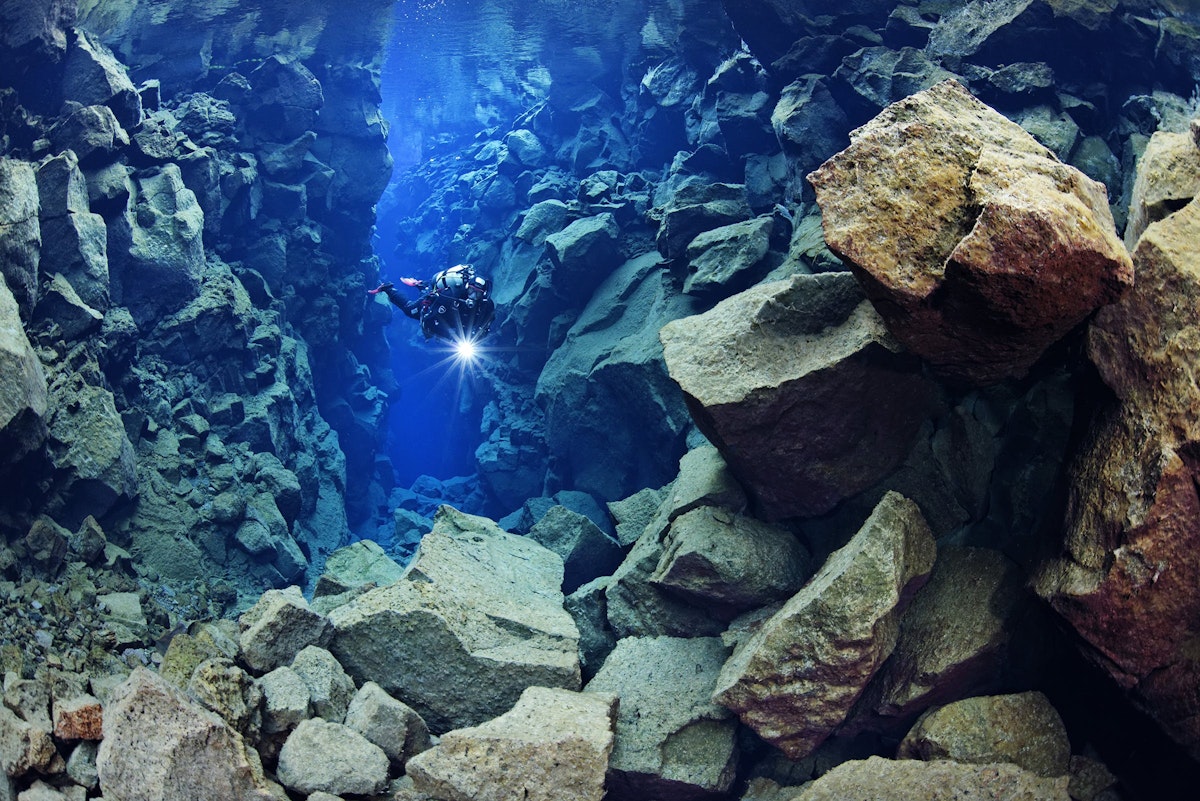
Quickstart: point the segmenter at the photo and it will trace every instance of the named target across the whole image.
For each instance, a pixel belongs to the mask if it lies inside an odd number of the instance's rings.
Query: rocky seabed
[[[544,53],[550,83],[508,123],[437,144],[392,182],[378,80],[391,3],[362,0],[349,21],[309,5],[38,1],[0,6],[0,604],[2,801],[245,799],[745,799],[1126,799],[1184,797],[1200,756],[1195,639],[1200,629],[1200,108],[1200,17],[1178,0],[855,1],[833,11],[805,0],[649,2],[639,42],[615,60],[580,51]],[[509,348],[463,405],[481,424],[476,478],[394,487],[383,443],[391,391],[386,307],[363,300],[380,275],[370,241],[378,218],[414,270],[468,260],[495,279],[497,342]],[[483,108],[508,108],[537,88],[501,77],[476,87]]]

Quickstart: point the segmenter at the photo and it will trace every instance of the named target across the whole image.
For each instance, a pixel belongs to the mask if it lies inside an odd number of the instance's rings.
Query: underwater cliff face
[[[1200,12],[1189,0],[857,0],[837,6],[800,0],[210,2],[37,0],[0,6],[0,664],[5,672],[1,793],[187,797],[197,786],[238,796],[462,797],[713,798],[929,797],[1001,786],[1039,798],[1165,798],[1198,775],[1196,632],[1197,189],[1200,185]],[[468,262],[491,280],[498,316],[477,362],[453,363],[369,288]],[[197,729],[213,747],[189,751]]]

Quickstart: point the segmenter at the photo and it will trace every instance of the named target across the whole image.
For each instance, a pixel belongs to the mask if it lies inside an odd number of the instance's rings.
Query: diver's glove
[[[390,296],[395,285],[390,282],[383,282],[376,288],[372,290],[368,290],[368,294],[376,295],[382,292]]]

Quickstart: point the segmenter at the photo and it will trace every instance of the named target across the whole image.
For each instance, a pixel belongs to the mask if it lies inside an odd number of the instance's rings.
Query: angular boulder
[[[934,709],[922,717],[900,743],[897,758],[932,760],[943,759],[965,764],[1011,763],[1039,776],[1055,777],[1068,775],[1072,750],[1062,719],[1046,697],[1039,691],[1010,695],[969,698]]]
[[[21,718],[6,706],[0,706],[0,764],[6,777],[20,777],[32,770],[42,772],[47,771],[57,754],[50,727],[35,725]]]
[[[51,386],[51,411],[48,422],[48,447],[54,467],[54,495],[48,503],[48,512],[69,529],[78,528],[86,517],[105,514],[120,502],[130,500],[138,494],[134,449],[128,438],[122,418],[117,411],[113,394],[106,388],[84,384],[79,375],[68,375]]]
[[[940,548],[929,581],[918,591],[903,618],[895,651],[860,699],[846,728],[892,731],[907,726],[921,711],[936,705],[1000,689],[1016,669],[1015,632],[1030,638],[1025,577],[1014,562],[996,550],[948,546]]]
[[[720,507],[705,506],[690,511],[676,518],[666,536],[663,554],[649,581],[660,588],[688,599],[711,610],[719,617],[731,618],[738,613],[786,599],[798,591],[810,574],[808,552],[794,534],[782,528]]]
[[[43,240],[39,224],[39,199],[36,174],[32,165],[20,160],[0,158],[0,274],[20,308],[22,319],[28,320],[36,300],[40,249]]]
[[[924,762],[913,760],[891,760],[873,756],[867,759],[844,762],[803,788],[793,801],[842,801],[852,798],[856,801],[994,801],[998,799],[1036,799],[1040,801],[1071,801],[1067,777],[1044,778],[1010,764],[964,765],[950,761]]]
[[[96,758],[101,792],[107,797],[146,801],[269,801],[274,797],[268,790],[257,755],[245,745],[243,738],[216,715],[194,704],[181,692],[151,671],[138,667],[106,700],[104,710],[104,735]]]
[[[108,249],[113,302],[128,307],[138,325],[153,323],[180,309],[199,295],[205,264],[205,256],[202,236],[204,217],[194,193],[185,186],[178,165],[171,163],[134,179],[134,192],[129,198],[124,212],[110,222]]]
[[[1151,137],[1138,162],[1129,208],[1129,216],[1124,237],[1125,244],[1130,251],[1135,250],[1138,241],[1147,226],[1164,218],[1188,203],[1200,193],[1200,146],[1191,133],[1157,131]]]
[[[74,30],[64,61],[62,87],[64,98],[85,105],[105,105],[113,111],[119,123],[127,130],[141,125],[143,112],[141,98],[123,66],[108,48],[84,31]]]
[[[743,722],[794,760],[807,756],[841,724],[869,681],[891,653],[898,639],[900,619],[914,591],[922,585],[933,567],[936,545],[917,505],[895,493],[887,493],[850,543],[833,553],[809,583],[741,642],[723,668],[714,691],[713,700],[735,711]]]
[[[262,731],[268,735],[291,731],[302,722],[311,716],[311,698],[307,683],[295,670],[286,665],[272,670],[256,680],[262,699]]]
[[[572,479],[574,488],[605,498],[622,497],[644,486],[658,486],[668,480],[684,447],[684,432],[688,422],[687,410],[678,390],[665,371],[657,330],[662,320],[685,316],[692,310],[686,299],[675,293],[656,253],[651,252],[626,262],[614,271],[611,265],[603,269],[606,277],[566,336],[566,342],[554,351],[538,378],[535,398],[545,411],[547,444]]]
[[[830,248],[848,263],[896,338],[947,377],[977,385],[1023,376],[1049,347],[1099,307],[1116,300],[1134,280],[1129,256],[1115,233],[1105,188],[1056,158],[1017,125],[975,99],[956,81],[945,81],[894,104],[853,134],[851,145],[809,175],[822,210],[825,235]]]
[[[597,577],[611,574],[622,561],[623,554],[618,543],[602,531],[588,518],[561,505],[555,505],[531,528],[527,536],[558,554],[564,561],[563,592],[569,594],[585,583]]]
[[[341,724],[314,718],[301,722],[285,741],[280,751],[276,774],[280,783],[285,787],[303,795],[322,791],[336,796],[377,794],[385,787],[388,778],[389,762],[383,750],[358,733]]]
[[[662,208],[662,217],[656,241],[659,252],[669,259],[682,257],[690,243],[703,232],[748,220],[753,216],[747,201],[745,185],[714,183],[697,181],[683,185]]]
[[[694,509],[709,505],[730,509],[743,509],[746,502],[745,493],[733,478],[719,452],[711,444],[692,449],[680,459],[678,475],[627,556],[615,572],[604,590],[608,623],[618,637],[663,635],[674,636],[707,636],[720,634],[725,624],[702,606],[665,592],[651,582],[666,549],[665,539],[672,521]]]
[[[0,372],[6,377],[0,384],[0,469],[6,476],[8,470],[22,459],[42,446],[46,435],[46,420],[49,398],[45,374],[40,360],[34,351],[23,327],[17,302],[5,280],[0,280]]]
[[[330,722],[342,722],[356,691],[355,684],[330,652],[314,645],[309,645],[300,651],[291,663],[291,669],[301,677],[308,689],[312,707],[316,715]]]
[[[762,284],[723,301],[703,314],[667,323],[659,332],[669,373],[682,389],[696,424],[721,452],[733,473],[754,499],[759,514],[767,520],[821,514],[887,475],[904,459],[923,420],[931,414],[938,394],[933,384],[921,376],[917,360],[902,351],[849,273],[827,273]]]
[[[326,647],[332,635],[332,626],[328,618],[310,609],[298,586],[284,590],[269,590],[262,595],[257,603],[239,618],[240,633],[239,641],[243,659],[255,671],[264,673],[284,665],[289,665],[302,650],[309,646]]]
[[[1035,589],[1081,636],[1085,652],[1143,707],[1169,735],[1200,759],[1200,719],[1190,710],[1200,682],[1191,645],[1200,631],[1200,509],[1196,483],[1200,477],[1200,367],[1200,250],[1200,201],[1196,200],[1145,230],[1134,253],[1138,284],[1123,300],[1099,312],[1089,333],[1089,353],[1103,379],[1118,397],[1118,407],[1098,416],[1072,473],[1062,556],[1043,564],[1035,577]]]
[[[615,745],[609,763],[609,790],[614,798],[642,798],[700,799],[728,792],[736,775],[736,719],[725,709],[711,702],[711,693],[729,649],[717,637],[631,637],[620,640],[596,676],[587,684],[586,693],[611,693],[619,698]]]
[[[619,262],[619,228],[613,215],[607,212],[595,216],[576,220],[560,231],[545,237],[545,246],[553,264],[551,283],[557,293],[568,300],[577,301],[586,299]]]
[[[434,530],[423,539],[403,581],[369,591],[329,613],[336,631],[330,649],[357,682],[374,681],[390,694],[415,709],[435,732],[476,725],[509,709],[528,685],[575,689],[579,688],[578,631],[570,615],[563,609],[562,564],[560,557],[529,539],[503,532],[494,522],[443,506],[436,515]]]
[[[605,775],[613,745],[613,723],[617,698],[609,695],[530,686],[511,710],[478,726],[450,731],[442,736],[438,745],[408,761],[408,771],[416,790],[445,801],[507,801],[520,798],[529,801],[601,801],[605,796]]]
[[[405,704],[391,697],[375,682],[368,681],[360,688],[351,701],[344,720],[345,725],[361,734],[384,751],[395,768],[402,770],[411,758],[431,747],[431,740],[427,726],[418,714]]]
[[[334,551],[325,560],[325,573],[332,580],[346,586],[359,586],[363,584],[372,583],[378,586],[385,586],[401,579],[404,573],[404,568],[396,562],[376,543],[370,540],[361,540]]]
[[[767,254],[774,225],[773,216],[764,216],[699,233],[688,245],[685,253],[690,268],[683,288],[685,293],[698,296],[727,295],[752,283],[756,276],[755,269]]]

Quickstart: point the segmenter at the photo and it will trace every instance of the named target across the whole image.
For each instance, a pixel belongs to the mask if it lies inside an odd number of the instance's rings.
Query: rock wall
[[[4,287],[8,362],[17,381],[4,391],[4,482],[15,490],[3,513],[6,541],[22,538],[40,513],[73,532],[91,515],[111,542],[133,554],[139,576],[181,588],[199,585],[202,599],[249,602],[266,587],[315,581],[324,557],[361,527],[374,531],[391,471],[378,459],[389,378],[368,368],[387,349],[377,323],[364,323],[363,288],[377,277],[371,246],[374,206],[392,170],[379,105],[378,77],[389,3],[356,3],[350,23],[329,24],[330,11],[319,4],[255,3],[238,5],[40,2],[5,6],[0,61],[12,84],[3,88]]]

